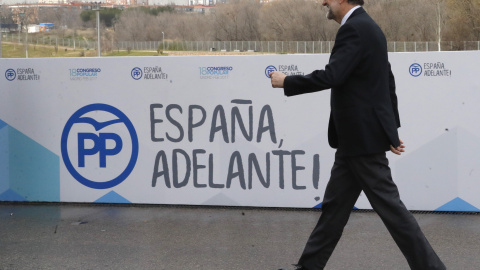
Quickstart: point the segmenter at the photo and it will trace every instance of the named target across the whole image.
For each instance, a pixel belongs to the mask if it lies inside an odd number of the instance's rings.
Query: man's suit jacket
[[[358,8],[352,14],[344,25],[340,27],[331,54],[330,59],[324,70],[317,70],[308,75],[286,76],[284,84],[284,94],[290,96],[313,92],[331,88],[331,110],[328,134],[329,143],[331,147],[338,148],[337,153],[344,156],[352,156],[372,154],[384,152],[390,149],[390,145],[396,147],[400,145],[397,129],[400,125],[394,79],[388,59],[386,38],[380,28],[366,12],[363,8]]]

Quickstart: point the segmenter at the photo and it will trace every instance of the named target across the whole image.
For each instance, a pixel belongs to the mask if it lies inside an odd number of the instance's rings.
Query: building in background
[[[177,11],[184,12],[202,13],[205,14],[210,13],[216,4],[227,3],[229,0],[99,0],[95,1],[75,0],[2,0],[2,4],[10,9],[12,13],[12,19],[15,24],[19,26],[16,28],[20,31],[26,30],[31,33],[48,31],[49,28],[41,27],[35,24],[38,20],[38,16],[39,10],[46,9],[58,9],[62,8],[66,10],[72,9],[83,10],[88,10],[92,8],[93,2],[100,2],[102,8],[124,8],[140,6],[160,6],[173,5]],[[6,28],[6,31],[12,31],[13,28],[9,25],[1,28]]]
[[[41,4],[68,4],[69,1],[65,0],[39,0],[38,3]]]
[[[95,1],[75,0],[3,0],[1,5],[25,5],[46,4],[67,5],[76,3],[77,4],[82,4],[89,5],[93,2],[101,2],[104,6],[111,5],[134,6],[142,5],[143,6],[165,6],[169,5],[182,6],[214,6],[214,5],[227,2],[227,0],[99,0]]]
[[[70,0],[3,0],[2,3],[4,5],[13,5],[36,4],[68,4],[77,3],[90,4],[93,2],[100,2],[106,5],[121,5],[126,6],[145,5],[149,6],[160,5],[166,5],[189,6],[197,6],[201,5],[206,6],[212,6],[218,3],[226,3],[228,0],[98,0],[94,1]]]

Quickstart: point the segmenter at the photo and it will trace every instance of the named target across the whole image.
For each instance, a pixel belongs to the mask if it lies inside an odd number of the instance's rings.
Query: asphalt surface
[[[39,205],[0,204],[0,269],[148,269],[183,270],[198,269],[207,270],[275,270],[296,262],[303,249],[305,243],[321,212],[313,211],[280,209],[205,208],[162,206],[115,206],[59,205],[55,204]],[[378,217],[375,213],[353,212],[343,236],[325,269],[384,270],[409,269],[406,261]],[[480,270],[480,215],[436,214],[414,214],[433,247],[450,270]]]

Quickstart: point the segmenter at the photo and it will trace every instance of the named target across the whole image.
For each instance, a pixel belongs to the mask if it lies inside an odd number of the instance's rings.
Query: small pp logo
[[[269,74],[274,71],[277,71],[277,68],[275,66],[271,65],[269,66],[265,69],[265,76],[266,74],[267,78],[270,78]]]
[[[16,73],[14,69],[8,69],[7,71],[6,69],[5,76],[8,81],[12,81],[15,80],[16,76]]]
[[[116,186],[125,180],[130,174],[134,168],[138,157],[138,138],[133,125],[126,115],[116,108],[112,106],[104,104],[91,104],[80,109],[71,116],[64,128],[61,139],[61,151],[64,163],[71,175],[79,182],[88,187],[96,189],[106,189]]]
[[[141,68],[137,67],[136,67],[132,69],[131,74],[132,78],[136,80],[138,80],[142,78],[143,74],[143,72]]]
[[[423,71],[422,66],[420,64],[416,63],[415,63],[411,65],[409,69],[410,74],[414,77],[417,77],[421,75]]]

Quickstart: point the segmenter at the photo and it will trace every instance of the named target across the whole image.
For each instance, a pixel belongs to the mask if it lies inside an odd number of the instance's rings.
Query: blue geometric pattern
[[[458,197],[438,208],[434,211],[452,211],[471,212],[480,212],[480,209],[477,208],[462,199]]]
[[[125,204],[125,203],[129,204],[132,203],[114,191],[110,191],[110,192],[100,198],[95,201],[95,203],[121,203]]]
[[[312,208],[316,209],[321,209],[322,207],[322,203],[320,203],[318,204]]]
[[[0,200],[7,201],[33,201],[56,202],[60,201],[60,180],[59,157],[44,147],[7,124],[0,120]]]
[[[1,194],[0,195],[0,201],[26,201],[26,199],[14,191],[10,189],[9,189]]]
[[[4,126],[8,125],[0,119],[0,128],[1,130]]]
[[[476,190],[480,176],[476,168],[480,167],[480,142],[479,138],[468,131],[460,127],[455,127],[447,130],[437,137],[426,143],[400,160],[396,162],[396,173],[395,177],[410,180],[403,188],[403,201],[416,206],[410,206],[411,210],[422,210],[435,209],[434,211],[463,211],[480,212],[479,205],[478,195],[471,191]],[[429,204],[425,209],[418,209],[418,205]],[[426,196],[419,196],[417,195],[425,192]]]
[[[2,193],[9,189],[9,178],[10,180],[9,173],[9,158],[8,135],[8,128],[4,128],[5,126],[4,124],[0,130],[0,193]],[[3,121],[0,123],[4,123]]]

